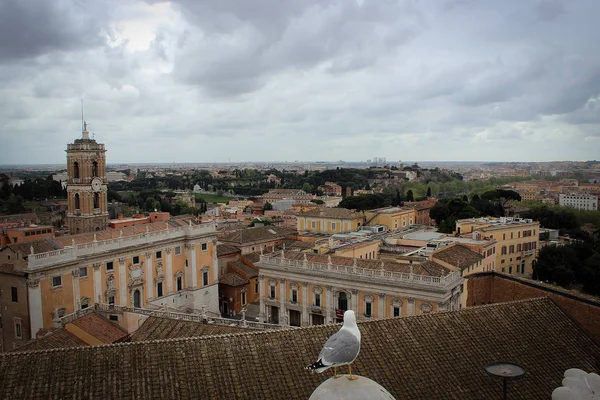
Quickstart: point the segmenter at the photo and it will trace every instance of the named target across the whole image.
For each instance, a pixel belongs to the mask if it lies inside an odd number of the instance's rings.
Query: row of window
[[[530,230],[518,231],[517,234],[517,238],[521,238],[521,236],[526,237],[532,236],[536,235],[536,230],[534,229],[535,230]],[[510,232],[510,239],[514,239],[514,232]],[[503,240],[506,240],[507,238],[507,234],[505,233],[503,233]],[[493,234],[491,237],[493,238]]]
[[[43,230],[31,231],[27,231],[25,232],[25,236],[39,235],[43,234],[52,233],[52,230],[48,229],[41,229]]]
[[[22,322],[21,318],[16,317],[14,318],[13,319],[13,330],[15,339],[21,339],[23,338],[22,329]],[[3,324],[2,315],[0,312],[0,330],[3,329]]]
[[[527,243],[520,244],[514,245],[506,246],[502,246],[501,251],[501,255],[511,254],[515,253],[515,249],[516,247],[516,252],[535,250],[537,246],[537,242],[529,242]]]
[[[73,178],[75,179],[79,179],[80,177],[80,170],[79,163],[74,161],[73,166]],[[96,177],[99,176],[98,173],[98,164],[95,160],[92,163],[92,177]]]

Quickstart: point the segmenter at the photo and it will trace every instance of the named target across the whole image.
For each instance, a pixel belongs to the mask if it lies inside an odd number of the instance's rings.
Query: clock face
[[[91,185],[93,190],[95,191],[99,191],[101,187],[101,180],[98,178],[94,178],[92,181]]]

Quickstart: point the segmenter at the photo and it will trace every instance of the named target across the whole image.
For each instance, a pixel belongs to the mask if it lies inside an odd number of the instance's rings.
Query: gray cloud
[[[86,118],[97,138],[108,146],[108,162],[149,162],[249,160],[366,159],[378,155],[389,159],[526,160],[595,158],[600,128],[600,57],[595,16],[600,13],[600,3],[594,0],[484,2],[457,0],[441,2],[334,0],[182,1],[30,1],[5,1],[0,3],[0,163],[64,162],[64,146],[80,134],[80,99],[85,98]]]

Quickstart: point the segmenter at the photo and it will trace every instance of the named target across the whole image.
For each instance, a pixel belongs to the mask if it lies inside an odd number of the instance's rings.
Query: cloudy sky
[[[107,145],[109,163],[136,162],[175,162],[333,160],[365,160],[378,156],[393,160],[547,161],[600,159],[600,1],[596,0],[205,0],[0,0],[0,164],[64,163],[66,144],[81,135],[81,98],[85,103],[85,117],[97,140]]]

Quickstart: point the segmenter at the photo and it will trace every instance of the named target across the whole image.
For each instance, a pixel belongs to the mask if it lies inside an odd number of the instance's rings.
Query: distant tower
[[[77,139],[67,147],[67,157],[68,179],[67,189],[68,199],[67,224],[71,234],[96,231],[106,229],[108,221],[107,200],[107,188],[105,148],[104,144],[98,144],[95,139],[90,139],[87,129],[87,123],[83,121],[82,139]]]

